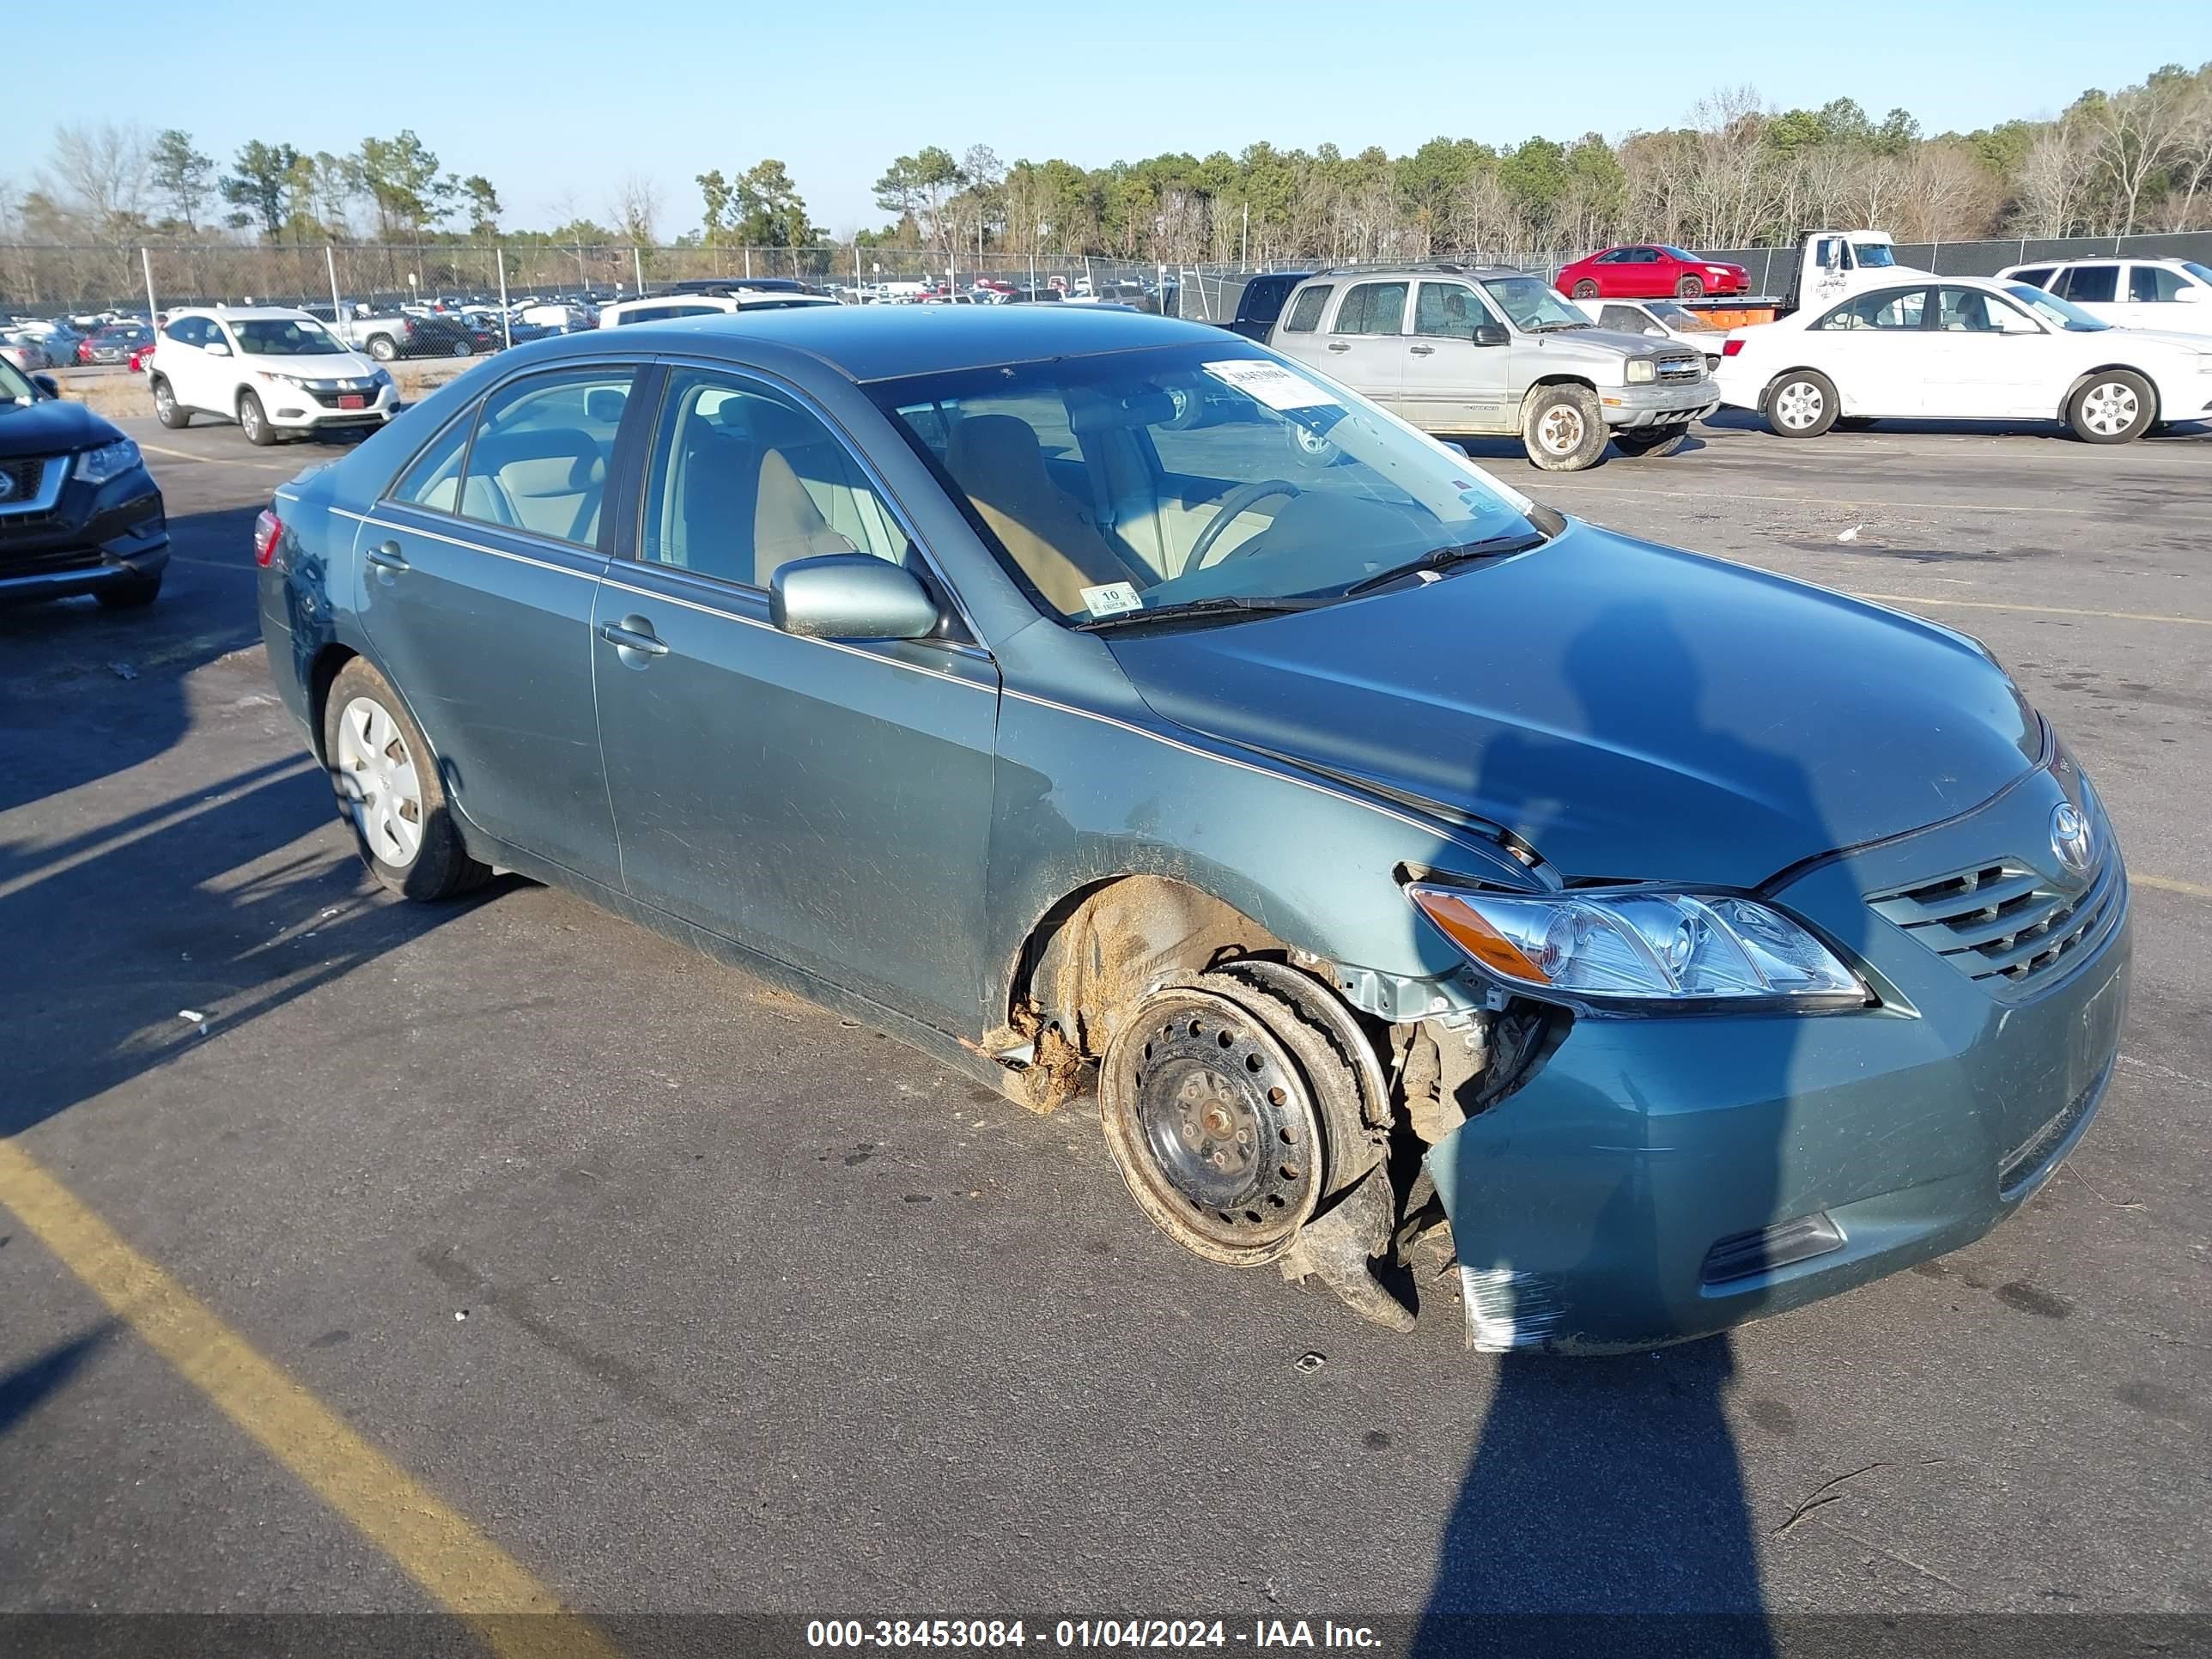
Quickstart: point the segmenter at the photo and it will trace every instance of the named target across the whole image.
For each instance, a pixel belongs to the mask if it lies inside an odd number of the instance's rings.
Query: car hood
[[[289,376],[315,382],[374,378],[380,366],[360,351],[349,350],[342,353],[305,356],[244,354],[236,360],[247,372]]]
[[[78,403],[43,397],[32,404],[0,404],[0,459],[58,453],[111,443],[125,435],[107,420]]]
[[[1573,524],[1547,546],[1413,586],[1306,611],[1209,628],[1104,636],[1136,690],[1158,715],[1182,726],[1467,815],[1517,835],[1568,878],[1686,881],[1749,888],[1803,859],[1933,823],[1981,804],[2033,765],[2042,729],[2005,674],[1966,636],[1817,587]]]
[[[1589,328],[1571,328],[1534,336],[1528,341],[1547,352],[1570,356],[1585,354],[1610,360],[1619,356],[1648,356],[1665,343],[1643,335],[1593,326]]]

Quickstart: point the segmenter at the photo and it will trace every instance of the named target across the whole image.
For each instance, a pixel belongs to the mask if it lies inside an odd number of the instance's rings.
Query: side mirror
[[[1480,347],[1503,347],[1510,344],[1510,333],[1504,325],[1492,322],[1476,325],[1472,336],[1473,344]]]
[[[219,341],[209,343],[204,349],[210,357],[229,357],[232,354],[228,344]]]
[[[30,377],[33,385],[48,397],[58,399],[63,396],[62,388],[58,378],[52,374],[41,373],[33,374]]]
[[[939,607],[913,575],[899,566],[870,555],[842,552],[793,561],[778,568],[771,577],[769,615],[775,627],[793,635],[846,640],[908,640],[926,637],[939,625]]]

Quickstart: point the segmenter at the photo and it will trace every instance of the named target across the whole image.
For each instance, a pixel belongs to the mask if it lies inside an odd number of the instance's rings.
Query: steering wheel
[[[1194,540],[1184,563],[1184,570],[1203,568],[1205,557],[1226,527],[1245,510],[1265,497],[1279,495],[1294,498],[1302,492],[1297,485],[1285,479],[1265,479],[1243,485],[1231,492],[1218,503],[1213,516]],[[1236,557],[1252,544],[1249,541],[1225,556]]]

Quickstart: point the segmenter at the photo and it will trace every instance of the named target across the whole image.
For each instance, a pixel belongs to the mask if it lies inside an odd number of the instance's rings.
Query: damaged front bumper
[[[1870,913],[1865,894],[1885,890],[1902,871],[1963,867],[1990,854],[1987,826],[1832,861],[1775,896],[1850,945],[1881,983],[1881,1007],[1817,1017],[1756,1015],[1579,1019],[1516,1091],[1431,1146],[1425,1161],[1452,1225],[1471,1347],[1606,1352],[1692,1339],[1838,1292],[1972,1243],[2011,1213],[2047,1178],[2086,1130],[2114,1069],[2131,958],[2124,872],[2116,870],[2111,921],[2027,993],[1978,978]],[[1975,851],[1953,857],[1962,835]]]

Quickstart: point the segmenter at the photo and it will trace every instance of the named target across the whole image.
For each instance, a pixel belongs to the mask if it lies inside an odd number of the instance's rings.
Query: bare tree
[[[2014,185],[2016,227],[2024,234],[2040,237],[2062,237],[2073,234],[2084,218],[2093,162],[2078,131],[2063,123],[2046,127],[2032,143]]]
[[[2135,231],[2147,185],[2162,173],[2179,149],[2193,111],[2189,84],[2180,77],[2154,75],[2141,87],[2130,88],[2106,98],[2086,100],[2081,114],[2094,167],[2112,195],[2111,222],[2105,228],[2124,234]]]
[[[611,215],[625,238],[635,246],[656,245],[656,226],[662,203],[659,185],[647,176],[633,172],[621,181],[611,206]]]
[[[102,122],[64,125],[56,129],[50,154],[48,173],[40,179],[43,189],[82,219],[93,234],[104,237],[127,231],[143,219],[149,174],[149,144],[143,131],[137,127]]]
[[[2212,194],[2212,78],[2200,74],[2199,82],[2187,95],[2177,132],[2171,169],[2171,186],[2160,214],[2165,228],[2172,232],[2191,228],[2208,194]]]

